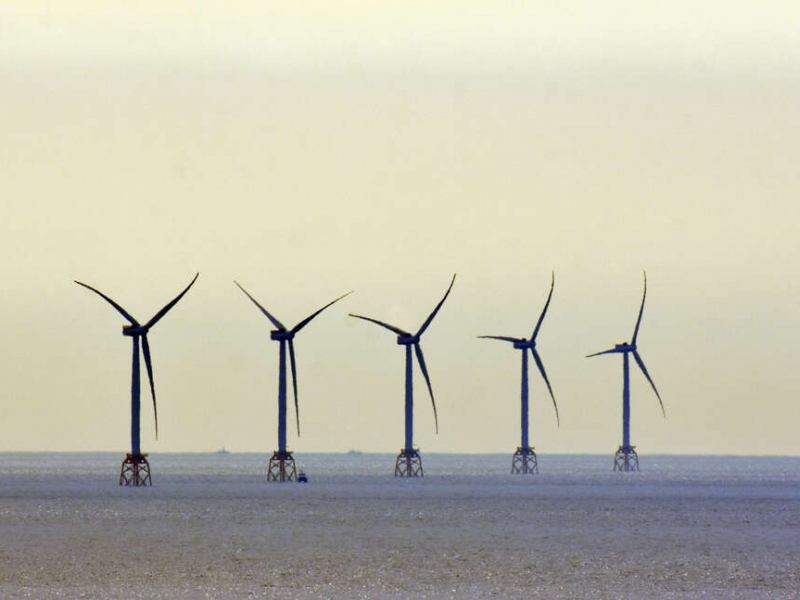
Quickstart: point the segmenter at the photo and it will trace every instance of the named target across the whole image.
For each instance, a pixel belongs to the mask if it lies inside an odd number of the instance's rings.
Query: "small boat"
[[[304,471],[300,469],[298,476],[298,482],[301,483],[307,483],[308,479]]]
[[[226,455],[231,453],[228,451],[223,447],[223,448],[217,451],[216,454],[222,455]]]

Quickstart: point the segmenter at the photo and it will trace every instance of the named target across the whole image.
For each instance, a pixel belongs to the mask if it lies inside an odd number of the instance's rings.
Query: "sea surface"
[[[768,599],[800,598],[800,457],[641,456],[640,473],[612,473],[612,456],[539,455],[540,475],[510,476],[510,455],[423,455],[425,478],[416,480],[393,478],[395,456],[372,454],[296,454],[297,463],[309,476],[309,484],[265,482],[268,454],[151,454],[152,488],[122,488],[117,485],[123,453],[0,453],[0,598],[184,599],[217,598],[593,598],[653,599],[670,598]]]

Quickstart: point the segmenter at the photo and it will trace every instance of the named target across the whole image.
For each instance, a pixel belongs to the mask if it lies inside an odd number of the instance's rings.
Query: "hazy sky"
[[[0,7],[0,263],[3,334],[0,338],[0,450],[129,450],[130,340],[121,336],[122,317],[72,279],[93,284],[145,321],[201,271],[197,285],[150,334],[159,404],[159,441],[154,440],[151,401],[143,394],[144,451],[272,451],[277,445],[277,344],[269,340],[271,325],[233,284],[234,277],[283,322],[293,324],[345,291],[357,291],[322,315],[296,337],[302,433],[297,440],[291,416],[289,446],[297,452],[346,451],[396,452],[403,443],[403,351],[389,332],[345,316],[356,311],[416,331],[458,272],[453,293],[422,340],[439,408],[440,435],[434,435],[432,410],[417,371],[416,441],[424,452],[512,452],[519,442],[519,353],[500,343],[475,339],[480,334],[529,336],[547,296],[551,270],[556,270],[555,294],[537,343],[562,412],[559,430],[541,378],[532,370],[533,441],[540,453],[612,453],[621,441],[621,357],[583,357],[630,339],[641,298],[643,268],[650,284],[638,347],[665,401],[666,422],[643,375],[632,373],[632,439],[641,453],[800,454],[800,266],[797,255],[800,218],[800,10],[795,2],[453,2],[449,3],[247,2],[36,2],[11,0]]]

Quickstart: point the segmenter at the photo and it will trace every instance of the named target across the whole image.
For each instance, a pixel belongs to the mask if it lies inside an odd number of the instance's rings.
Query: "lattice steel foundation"
[[[537,457],[532,447],[518,447],[513,457],[512,462],[511,474],[538,474],[538,466]]]
[[[421,455],[416,449],[408,450],[402,448],[396,460],[395,477],[423,477],[423,471]]]
[[[624,447],[620,446],[615,455],[614,460],[614,466],[613,471],[639,471],[639,461],[638,456],[633,446]]]
[[[296,473],[295,462],[291,452],[285,451],[286,452],[275,451],[272,456],[269,462],[269,466],[267,476],[267,481],[275,481],[279,482],[292,481],[296,480]]]
[[[122,464],[119,483],[120,486],[151,486],[152,483],[149,463],[146,458],[147,454],[127,454],[125,459]]]

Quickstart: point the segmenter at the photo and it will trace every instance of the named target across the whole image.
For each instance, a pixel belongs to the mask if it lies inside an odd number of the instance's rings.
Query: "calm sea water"
[[[267,454],[150,454],[154,483],[149,489],[128,489],[117,486],[122,453],[0,453],[0,598],[533,598],[800,598],[800,457],[641,456],[640,473],[612,473],[612,456],[539,456],[539,476],[510,476],[510,455],[424,455],[425,478],[419,481],[393,478],[394,454],[295,454],[310,479],[307,485],[266,483]]]
[[[602,485],[688,487],[722,490],[737,486],[743,494],[749,489],[754,493],[796,494],[800,488],[800,457],[698,456],[640,456],[641,472],[628,474],[612,473],[612,455],[539,455],[540,475],[529,477],[509,477],[510,455],[480,455],[424,454],[425,486],[434,486],[437,482],[497,486],[534,485]],[[64,480],[94,482],[106,480],[113,485],[117,479],[123,453],[0,453],[0,479],[18,484]],[[190,482],[209,484],[262,482],[270,454],[242,453],[208,453],[160,454],[149,455],[154,480],[160,485],[173,485]],[[296,454],[297,467],[305,470],[312,483],[319,485],[345,484],[356,485],[393,482],[395,455],[350,453],[342,454]]]

